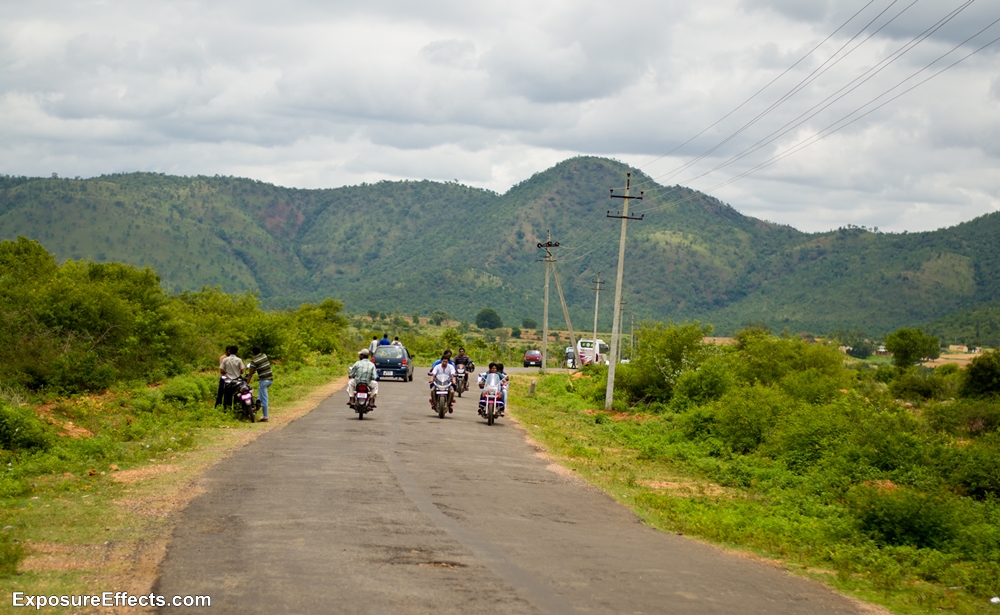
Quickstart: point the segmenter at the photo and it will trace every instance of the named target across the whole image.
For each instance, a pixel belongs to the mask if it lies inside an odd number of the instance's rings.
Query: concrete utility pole
[[[630,171],[627,175],[627,181],[624,196],[614,195],[614,189],[611,189],[610,198],[619,198],[623,200],[623,208],[619,214],[614,215],[608,210],[607,217],[621,219],[621,228],[619,252],[617,268],[617,275],[610,355],[611,360],[609,365],[605,404],[606,411],[612,409],[616,360],[619,342],[617,333],[620,322],[620,306],[622,290],[623,266],[626,241],[626,224],[628,219],[642,220],[644,215],[637,218],[628,216],[629,200],[642,200],[644,191],[640,191],[639,197],[630,196]]]
[[[623,344],[621,343],[623,323],[624,320],[622,316],[620,316],[619,321],[619,329],[618,333],[619,341],[617,360],[619,362],[621,361],[621,357]],[[627,305],[627,300],[622,299],[619,305],[619,314],[623,315],[625,305]]]
[[[593,289],[595,292],[595,308],[593,334],[593,349],[591,357],[591,363],[596,365],[599,348],[597,342],[598,314],[599,300],[599,294],[603,287],[604,282],[600,278],[600,272],[599,272],[596,280],[591,281],[596,285]]]
[[[635,354],[634,323],[634,312],[631,316],[630,341],[630,359],[635,358]]]
[[[547,239],[546,243],[537,243],[538,249],[546,249],[546,256],[542,259],[546,264],[544,292],[543,327],[542,354],[542,359],[541,372],[545,373],[547,362],[548,324],[549,288],[550,264],[555,261],[549,248],[560,246],[558,242],[551,242],[551,232],[547,230]]]
[[[567,306],[563,293],[557,271],[556,272],[555,261],[551,263],[552,270],[556,281],[557,289],[560,299],[570,338],[571,346],[573,350],[575,364],[578,369],[581,364],[579,353]]]

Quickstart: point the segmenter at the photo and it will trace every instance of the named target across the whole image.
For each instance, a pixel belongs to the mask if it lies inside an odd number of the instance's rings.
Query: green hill
[[[439,308],[468,321],[484,306],[494,307],[509,324],[528,316],[540,322],[544,271],[536,244],[552,232],[565,294],[577,329],[590,329],[593,315],[592,280],[599,272],[613,284],[619,224],[604,215],[621,204],[608,198],[608,188],[622,186],[626,170],[648,193],[637,210],[652,209],[642,222],[630,223],[625,272],[626,309],[638,318],[702,319],[725,334],[750,321],[763,321],[776,328],[822,332],[838,328],[864,328],[872,334],[923,323],[1000,299],[1000,248],[992,239],[1000,228],[1000,214],[993,214],[950,228],[927,233],[880,234],[853,227],[815,235],[748,217],[715,199],[680,186],[658,187],[640,172],[608,159],[578,156],[535,175],[501,195],[457,184],[425,181],[382,182],[327,190],[298,190],[232,177],[176,177],[145,173],[110,175],[87,180],[0,177],[0,238],[28,237],[39,240],[60,259],[114,260],[155,267],[170,291],[220,285],[225,291],[255,290],[271,308],[336,295],[350,311],[429,312]],[[610,329],[612,292],[602,294],[601,328]],[[554,288],[550,316],[553,326],[563,326]]]

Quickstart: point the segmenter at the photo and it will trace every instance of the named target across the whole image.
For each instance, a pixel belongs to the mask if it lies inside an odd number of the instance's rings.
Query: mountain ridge
[[[991,214],[933,232],[890,234],[852,227],[814,234],[747,216],[717,199],[682,186],[658,186],[648,176],[617,161],[581,155],[530,176],[502,194],[449,182],[402,180],[327,189],[284,188],[254,180],[226,177],[181,177],[150,173],[111,174],[84,180],[0,177],[0,239],[35,238],[60,259],[117,260],[157,268],[165,287],[174,291],[217,285],[228,291],[253,290],[272,308],[332,296],[344,301],[348,311],[364,312],[371,308],[407,314],[441,309],[468,321],[483,306],[495,307],[507,323],[541,319],[544,273],[536,246],[549,232],[562,246],[555,250],[562,284],[576,328],[590,329],[593,322],[592,280],[600,271],[607,280],[616,265],[619,224],[604,215],[619,204],[608,200],[608,188],[620,185],[627,171],[648,190],[634,212],[651,211],[642,222],[630,223],[625,265],[625,308],[639,319],[703,320],[726,334],[748,322],[765,322],[774,328],[823,332],[841,328],[862,328],[877,333],[930,321],[1000,299],[1000,250],[991,239],[1000,228],[1000,214]],[[601,327],[610,327],[610,302],[606,292],[602,297]],[[553,326],[562,326],[561,310],[555,302],[549,308]]]

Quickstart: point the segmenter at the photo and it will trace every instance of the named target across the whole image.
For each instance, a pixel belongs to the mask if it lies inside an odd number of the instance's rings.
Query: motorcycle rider
[[[458,351],[458,355],[454,357],[452,362],[455,364],[456,368],[460,365],[464,366],[466,371],[465,378],[465,388],[468,389],[468,376],[472,369],[474,369],[474,364],[471,358],[466,353],[466,348],[460,347]]]
[[[506,408],[507,400],[507,393],[509,386],[510,382],[508,374],[507,375],[505,371],[505,367],[503,363],[497,363],[497,372],[501,374],[502,390],[502,397],[504,405],[504,408]]]
[[[378,392],[377,371],[373,362],[369,360],[369,351],[365,348],[358,352],[359,360],[353,364],[349,370],[349,379],[347,387],[347,391],[349,395],[348,405],[353,406],[355,402],[355,397],[357,384],[362,383],[367,385],[371,394],[370,406],[373,410],[376,407],[375,402]]]
[[[453,413],[454,395],[454,389],[456,381],[455,368],[450,359],[450,352],[446,352],[442,357],[439,363],[436,363],[431,370],[429,379],[431,394],[430,402],[432,409],[435,405],[434,384],[435,376],[442,373],[448,376],[451,381],[451,385],[448,396],[449,406],[449,413]]]

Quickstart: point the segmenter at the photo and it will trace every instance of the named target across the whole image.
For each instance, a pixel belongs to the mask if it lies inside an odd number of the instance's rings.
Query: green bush
[[[723,355],[708,358],[694,369],[683,371],[677,381],[674,391],[674,407],[682,408],[692,404],[700,405],[721,398],[733,385],[735,381],[727,356]]]
[[[41,450],[49,448],[52,443],[52,436],[50,428],[35,413],[30,407],[12,407],[0,401],[0,449],[12,451],[22,451]]]
[[[961,492],[979,500],[990,498],[1000,498],[1000,436],[995,434],[960,447],[949,447],[945,449],[937,465],[938,473]]]
[[[839,395],[841,390],[848,386],[848,381],[845,370],[836,375],[829,375],[816,368],[808,368],[803,370],[789,372],[780,380],[780,388],[792,397],[811,403],[825,403],[831,401],[835,396]]]
[[[218,384],[218,379],[213,376],[190,375],[173,379],[162,388],[162,399],[177,401],[184,403],[190,403],[212,399],[215,395],[216,391],[211,388],[211,380]]]
[[[965,397],[971,397],[980,398],[1000,395],[1000,351],[994,351],[975,357],[966,368],[966,376],[962,385],[961,394]]]
[[[748,453],[755,450],[768,439],[775,429],[780,416],[793,412],[798,403],[779,389],[757,385],[745,389],[732,391],[710,405],[715,421],[715,433],[736,453]]]
[[[911,368],[905,371],[889,385],[889,393],[896,398],[913,401],[933,399],[944,399],[954,388],[948,386],[948,380],[929,371]]]
[[[773,458],[780,459],[793,471],[802,472],[810,470],[814,464],[831,451],[836,451],[843,443],[852,426],[844,406],[851,404],[850,400],[846,400],[839,404],[813,405],[798,405],[782,416],[768,445],[763,449],[764,453]]]
[[[995,432],[1000,430],[1000,403],[985,399],[962,399],[954,401],[928,405],[924,410],[924,415],[931,427],[936,430],[963,436],[976,436]]]
[[[933,494],[920,493],[909,488],[899,487],[888,489],[861,486],[851,491],[849,501],[858,522],[860,530],[880,545],[907,545],[920,548],[944,549],[955,537],[959,526],[954,503],[949,499]]]
[[[0,531],[0,577],[7,577],[16,574],[18,566],[25,556],[25,550],[22,544],[15,539],[7,531]]]

